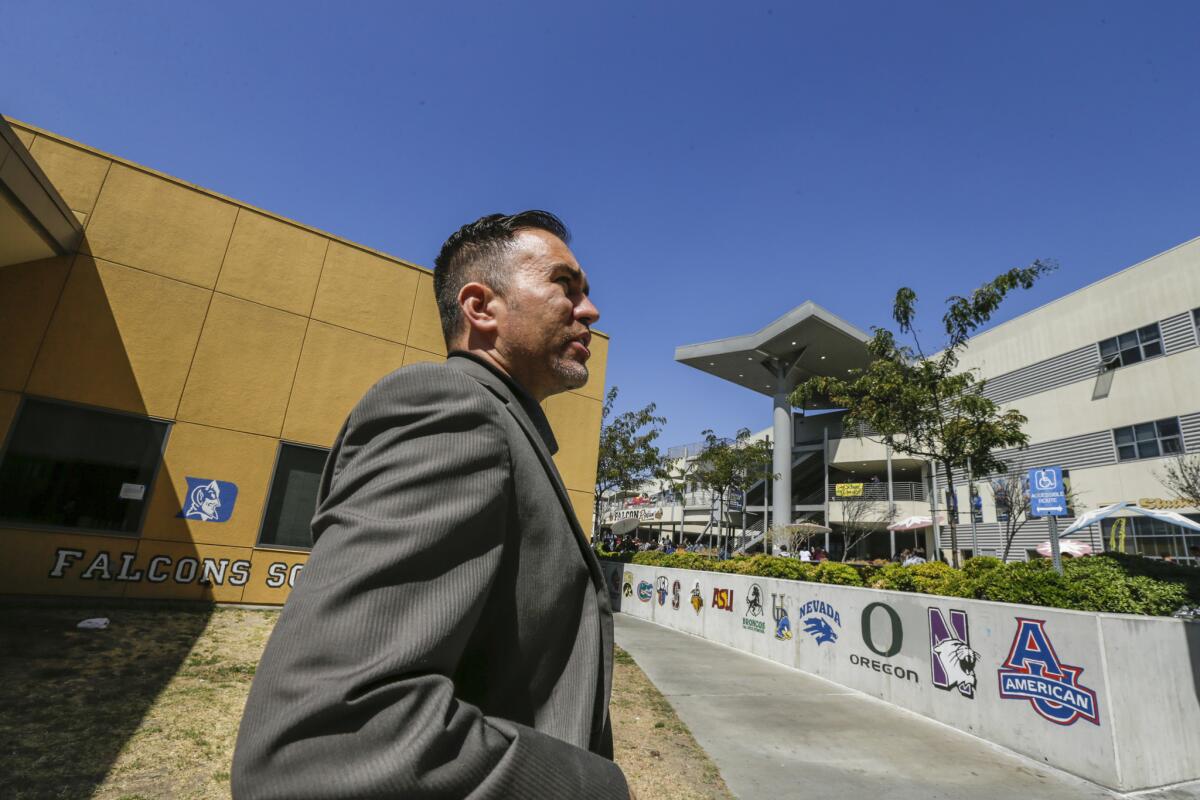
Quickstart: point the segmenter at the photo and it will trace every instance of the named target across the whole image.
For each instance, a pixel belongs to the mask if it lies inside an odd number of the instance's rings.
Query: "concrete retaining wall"
[[[1171,619],[1103,614],[705,572],[605,563],[614,609],[764,657],[872,695],[1111,788],[1125,792],[1200,778],[1200,624]]]

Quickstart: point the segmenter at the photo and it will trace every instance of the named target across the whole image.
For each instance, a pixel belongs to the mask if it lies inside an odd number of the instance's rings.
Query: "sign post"
[[[1062,478],[1062,470],[1060,465],[1029,469],[1028,474],[1030,509],[1030,516],[1049,517],[1051,551],[1054,568],[1060,575],[1063,571],[1058,536],[1057,517],[1067,515],[1067,504]]]

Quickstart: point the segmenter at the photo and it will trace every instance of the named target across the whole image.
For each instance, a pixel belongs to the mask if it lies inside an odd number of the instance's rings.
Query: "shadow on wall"
[[[48,514],[103,484],[104,498],[120,491],[122,464],[98,466],[70,453],[72,437],[52,433],[34,438],[23,458],[25,475],[57,474],[55,480],[20,479],[28,494],[45,492],[0,523],[0,592],[18,596],[0,607],[0,686],[24,688],[0,708],[0,797],[89,797],[101,782],[163,688],[179,670],[212,614],[211,603],[192,603],[194,609],[163,622],[132,598],[212,600],[212,589],[202,585],[202,575],[179,575],[199,565],[195,545],[184,531],[158,530],[146,509],[168,500],[175,505],[166,517],[180,512],[175,486],[187,484],[163,463],[141,498],[121,501],[145,506],[131,517],[144,519],[140,535],[80,531],[96,518],[84,514],[60,521],[58,530],[35,526],[36,514]],[[174,417],[174,402],[163,392],[164,374],[172,377],[181,393],[194,345],[170,350],[149,346],[176,311],[143,284],[159,279],[85,255],[0,267],[0,313],[13,308],[23,333],[1,354],[0,389],[14,412],[18,396],[162,418]],[[76,623],[90,616],[110,617],[114,630],[77,630]],[[30,595],[54,596],[44,601],[29,600]]]
[[[1186,639],[1192,672],[1194,689],[1198,701],[1200,701],[1200,619],[1181,626]]]

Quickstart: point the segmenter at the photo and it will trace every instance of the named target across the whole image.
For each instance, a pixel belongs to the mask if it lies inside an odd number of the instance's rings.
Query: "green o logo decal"
[[[866,606],[862,612],[861,625],[864,642],[870,650],[878,655],[886,658],[895,655],[900,651],[903,640],[903,630],[901,621],[896,611],[889,606],[879,602],[875,602]],[[871,621],[874,608],[882,608],[890,619],[891,625],[891,643],[887,650],[880,649],[873,642]]]

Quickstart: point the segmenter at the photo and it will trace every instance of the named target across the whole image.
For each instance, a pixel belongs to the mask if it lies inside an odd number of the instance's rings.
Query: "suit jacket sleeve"
[[[234,796],[243,800],[278,798],[628,798],[628,789],[621,771],[612,761],[520,724],[488,716],[456,696],[452,676],[482,611],[502,558],[511,468],[508,446],[500,416],[505,411],[478,383],[456,371],[430,368],[387,377],[371,390],[351,415],[327,465],[313,528],[317,543],[273,633],[253,683],[239,735],[232,773]]]

